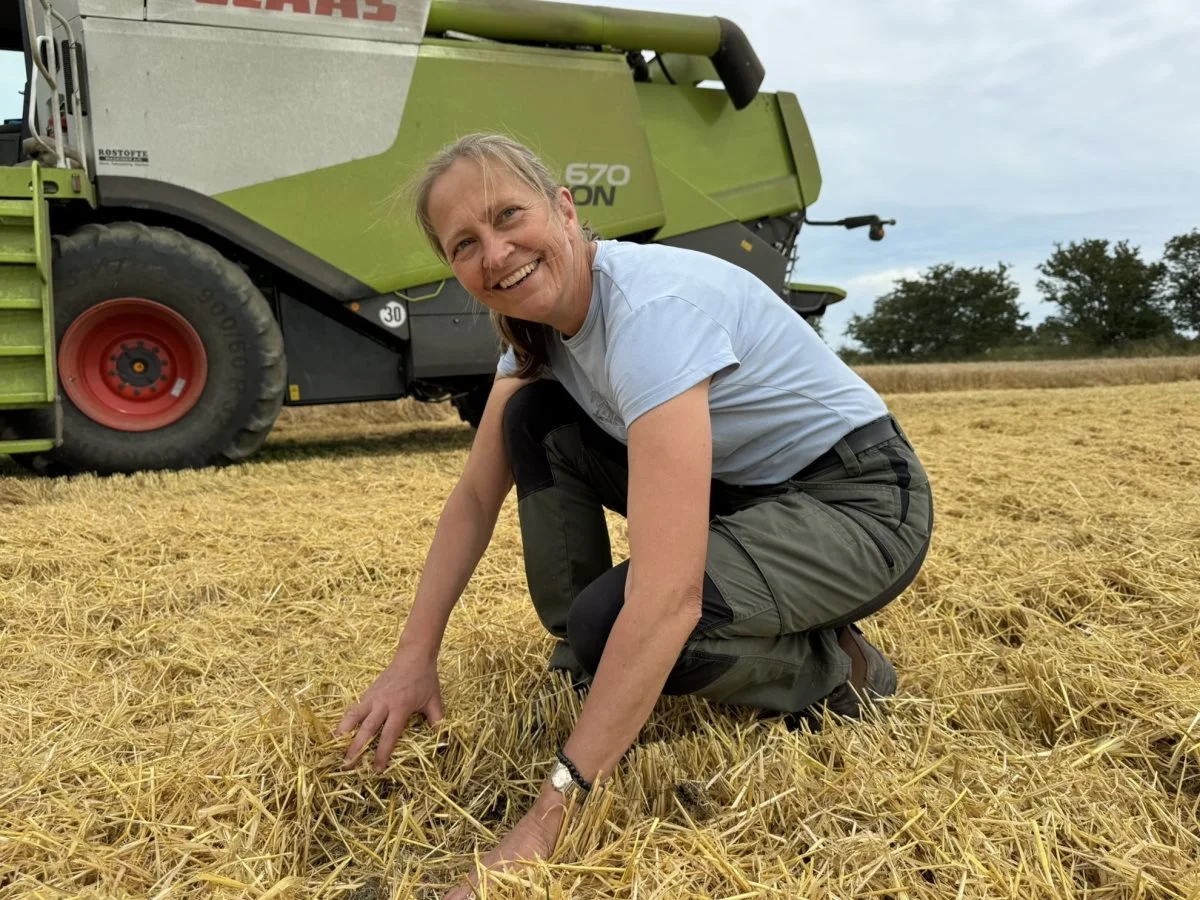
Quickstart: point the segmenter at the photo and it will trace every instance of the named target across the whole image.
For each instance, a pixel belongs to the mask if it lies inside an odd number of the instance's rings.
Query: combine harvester
[[[43,475],[187,468],[244,460],[261,448],[282,406],[394,399],[450,400],[465,420],[477,425],[500,351],[486,313],[437,261],[397,193],[441,146],[469,131],[498,130],[527,143],[561,173],[584,217],[605,237],[666,243],[710,253],[752,270],[806,318],[846,296],[838,288],[791,283],[797,237],[803,223],[866,227],[877,241],[885,223],[873,215],[822,223],[805,218],[822,187],[818,163],[801,107],[792,93],[760,93],[764,70],[740,29],[723,19],[516,0],[10,0],[0,12],[0,49],[23,51],[28,75],[24,106],[0,130],[0,451]]]

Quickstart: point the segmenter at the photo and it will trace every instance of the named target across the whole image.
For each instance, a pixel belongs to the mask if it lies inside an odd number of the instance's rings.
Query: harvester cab
[[[741,29],[725,19],[520,0],[20,0],[0,11],[0,48],[23,52],[29,79],[21,109],[1,110],[0,155],[0,451],[42,474],[176,469],[248,459],[262,446],[282,406],[409,398],[452,402],[464,419],[477,425],[500,351],[486,313],[433,254],[408,210],[402,190],[441,146],[470,131],[502,131],[530,145],[558,171],[585,220],[605,238],[670,244],[716,255],[752,271],[806,318],[846,296],[839,288],[793,282],[798,234],[821,193],[821,175],[808,126],[794,93],[761,91],[764,69]],[[884,223],[866,216],[874,239]]]

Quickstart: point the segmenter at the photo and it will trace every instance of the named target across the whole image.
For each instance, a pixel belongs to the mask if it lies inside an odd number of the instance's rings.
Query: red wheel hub
[[[67,328],[58,351],[58,371],[65,392],[79,410],[99,424],[121,431],[138,432],[160,428],[178,421],[197,403],[207,381],[207,359],[204,346],[195,330],[180,314],[161,304],[144,298],[120,298],[106,301],[86,310]]]

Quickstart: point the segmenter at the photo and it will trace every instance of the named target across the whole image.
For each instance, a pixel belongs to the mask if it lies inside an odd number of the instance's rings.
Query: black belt
[[[844,441],[853,454],[857,455],[901,434],[892,416],[888,415],[873,421],[850,432],[837,443]],[[823,453],[792,477],[792,480],[804,480],[817,472],[841,463],[841,456],[836,452],[836,446]]]

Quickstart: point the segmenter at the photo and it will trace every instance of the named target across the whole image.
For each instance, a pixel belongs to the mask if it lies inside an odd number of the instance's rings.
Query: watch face
[[[557,764],[552,770],[550,777],[552,786],[560,792],[564,792],[573,782],[569,771],[562,764]]]

